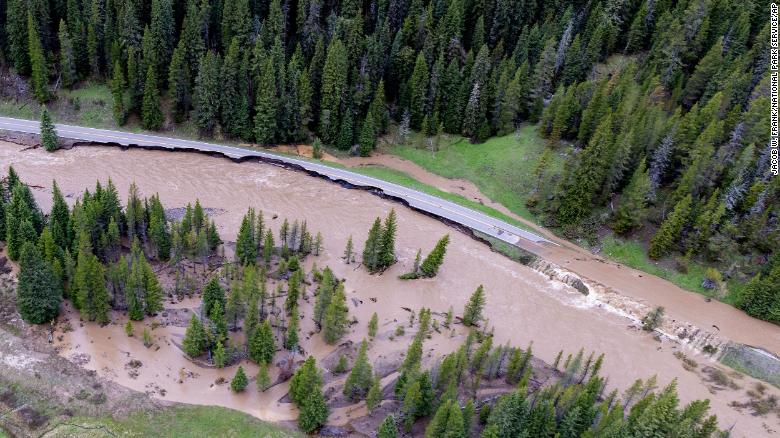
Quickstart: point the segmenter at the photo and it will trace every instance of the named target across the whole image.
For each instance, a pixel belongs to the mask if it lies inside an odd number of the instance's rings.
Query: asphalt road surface
[[[380,190],[383,194],[403,199],[412,207],[491,236],[514,245],[526,246],[530,243],[535,245],[551,243],[547,239],[480,212],[431,195],[382,180],[322,164],[257,150],[197,141],[150,135],[58,124],[56,128],[58,136],[74,140],[116,144],[126,146],[153,147],[174,150],[180,148],[219,153],[234,159],[254,157],[303,168],[307,171],[316,173],[338,182],[342,181],[355,186],[370,187]],[[0,117],[0,130],[39,134],[39,121]]]

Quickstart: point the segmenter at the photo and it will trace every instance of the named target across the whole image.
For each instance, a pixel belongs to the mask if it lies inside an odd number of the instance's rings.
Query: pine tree
[[[346,264],[350,264],[354,256],[353,255],[353,245],[352,236],[350,235],[348,239],[343,257],[346,263]]]
[[[236,373],[234,377],[231,381],[230,385],[233,392],[243,392],[246,388],[248,384],[248,380],[242,366],[239,366]]]
[[[160,97],[158,89],[158,85],[154,67],[150,65],[147,70],[144,88],[142,106],[142,126],[148,130],[157,130],[162,126],[163,120],[163,115],[160,106]]]
[[[249,349],[249,356],[254,362],[267,364],[271,363],[276,350],[276,346],[272,329],[268,320],[267,320],[257,328],[251,338]]]
[[[391,414],[386,417],[380,425],[377,434],[377,438],[396,438],[398,434],[394,416]]]
[[[214,349],[213,356],[214,365],[218,368],[223,368],[226,364],[226,353],[222,343],[223,342],[218,340]]]
[[[221,89],[220,70],[220,60],[218,55],[212,51],[208,51],[200,60],[198,71],[195,82],[193,105],[195,110],[196,118],[196,124],[203,135],[210,136],[212,135],[219,119],[219,109]]]
[[[397,221],[394,209],[392,209],[386,218],[382,230],[382,231],[378,249],[379,253],[379,263],[382,268],[386,268],[392,265],[396,261],[395,254],[395,240],[397,228]]]
[[[32,242],[25,242],[21,249],[20,268],[17,289],[17,307],[20,314],[25,321],[32,324],[41,324],[54,319],[59,314],[59,307],[62,297],[61,289],[52,266],[42,258],[40,253]]]
[[[64,87],[71,88],[77,80],[77,74],[74,56],[74,49],[73,44],[64,20],[61,19],[59,23],[59,30],[58,34],[60,46],[60,54],[59,59],[61,80]]]
[[[256,383],[258,390],[263,392],[270,388],[271,384],[271,380],[268,371],[268,365],[264,363],[261,363],[256,378]]]
[[[446,437],[465,437],[464,425],[464,421],[461,410],[456,401],[448,400],[441,404],[426,430],[425,435],[426,438]]]
[[[23,0],[8,0],[6,4],[5,17],[5,32],[4,36],[8,38],[8,55],[17,73],[25,76],[30,74],[30,67],[28,27],[28,22],[27,20],[29,3]]]
[[[376,140],[376,130],[374,120],[372,114],[369,112],[366,117],[361,128],[359,139],[360,150],[359,148],[360,156],[369,157],[374,148]]]
[[[639,226],[646,216],[646,208],[647,200],[651,188],[651,184],[644,160],[642,160],[636,169],[629,183],[623,191],[621,198],[619,207],[616,213],[615,231],[619,233],[626,233]]]
[[[429,75],[428,66],[422,50],[417,56],[413,72],[409,80],[409,90],[410,94],[409,103],[409,110],[411,117],[411,127],[417,131],[421,128],[423,119],[426,114],[427,108],[426,96],[427,97]]]
[[[175,122],[180,123],[186,119],[191,105],[191,78],[192,74],[191,67],[187,62],[185,41],[181,39],[173,52],[169,68],[168,83],[168,91],[170,99],[172,103],[172,115]]]
[[[291,351],[297,349],[299,341],[299,337],[298,333],[299,327],[299,315],[298,308],[297,304],[293,306],[288,319],[289,321],[284,341],[284,348]]]
[[[382,233],[382,227],[380,218],[377,217],[369,231],[362,255],[363,263],[370,272],[373,273],[377,272],[380,268],[380,249]]]
[[[69,246],[68,237],[68,231],[70,227],[70,218],[68,206],[56,182],[57,181],[53,181],[52,188],[52,192],[53,200],[51,212],[49,216],[49,224],[55,244],[62,248],[66,248]]]
[[[210,328],[212,339],[220,342],[224,342],[228,340],[227,325],[224,309],[220,303],[216,302],[211,308],[208,318],[210,323]]]
[[[51,93],[48,86],[49,76],[45,53],[41,43],[39,32],[33,19],[32,12],[29,11],[27,17],[27,29],[28,41],[29,59],[31,71],[31,82],[34,96],[39,103],[45,103],[51,99]]]
[[[85,319],[103,324],[108,323],[109,297],[106,287],[103,268],[96,256],[92,254],[88,238],[83,231],[79,249],[73,289],[77,305]]]
[[[343,393],[353,401],[361,400],[366,397],[373,382],[373,369],[368,361],[367,352],[368,344],[366,340],[363,340],[360,347],[357,357],[351,371],[344,384]]]
[[[482,318],[482,314],[485,304],[485,299],[483,286],[481,284],[470,298],[464,309],[463,316],[463,324],[467,326],[476,326]]]
[[[251,221],[250,213],[247,213],[242,220],[237,239],[235,252],[237,261],[244,265],[254,264],[257,257],[257,246],[252,232],[253,228]]]
[[[192,315],[182,343],[182,350],[189,356],[194,358],[201,355],[206,351],[208,340],[205,330],[200,320],[194,315]]]
[[[222,85],[220,112],[221,123],[226,134],[234,138],[247,137],[250,126],[249,115],[249,104],[246,93],[246,87],[241,62],[241,55],[238,38],[234,38],[231,43],[223,62],[221,75]],[[236,0],[237,4],[242,2]]]
[[[323,382],[321,374],[317,367],[315,357],[309,356],[303,364],[296,371],[290,380],[289,391],[289,396],[291,400],[299,406],[303,404],[308,396],[321,388]]]
[[[325,342],[332,345],[339,341],[348,329],[348,323],[347,319],[348,313],[348,309],[344,292],[343,287],[337,287],[325,311],[323,322],[323,330]]]
[[[666,219],[651,240],[648,255],[654,259],[658,259],[667,254],[678,240],[683,228],[688,221],[691,209],[692,199],[691,195],[687,195],[686,197],[679,201],[672,212]]]
[[[115,123],[120,126],[124,124],[125,118],[125,113],[124,90],[126,85],[122,67],[119,61],[116,61],[113,68],[112,79],[109,84],[112,97],[112,110]]]
[[[212,307],[217,303],[224,309],[226,303],[224,291],[220,285],[218,278],[212,277],[203,289],[202,300],[202,313],[207,316],[211,314]]]
[[[449,242],[449,235],[446,235],[439,240],[434,248],[424,260],[420,266],[420,271],[423,277],[433,277],[437,274],[439,269],[443,262],[446,251],[446,248]]]
[[[256,142],[262,144],[271,144],[276,140],[277,124],[276,122],[278,105],[276,91],[276,85],[275,72],[272,58],[269,55],[262,64],[255,103],[254,133]]]
[[[45,106],[41,112],[40,129],[41,141],[42,145],[47,152],[52,152],[58,149],[58,137],[50,116],[48,111]]]
[[[319,136],[327,143],[332,145],[335,141],[340,127],[340,110],[343,96],[347,85],[348,73],[348,59],[346,49],[342,41],[335,37],[328,47],[322,74],[322,83],[320,91],[320,104]]]
[[[329,411],[324,396],[320,388],[316,388],[316,390],[308,395],[303,403],[300,407],[298,422],[299,427],[306,433],[312,433],[327,422]]]
[[[368,334],[371,339],[372,339],[376,336],[378,328],[378,316],[376,312],[374,312],[369,322],[368,327]]]
[[[382,392],[381,381],[378,375],[372,379],[372,382],[367,394],[366,399],[366,407],[370,413],[374,411],[381,403],[384,397]]]

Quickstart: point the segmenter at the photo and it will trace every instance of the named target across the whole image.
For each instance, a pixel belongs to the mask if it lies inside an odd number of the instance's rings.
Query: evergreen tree
[[[276,135],[277,127],[276,121],[278,105],[276,93],[276,81],[273,60],[269,55],[262,64],[255,103],[254,133],[256,142],[262,144],[271,144],[277,139]]]
[[[346,264],[350,264],[353,259],[353,245],[352,236],[350,235],[348,239],[343,257],[346,263]]]
[[[41,113],[40,128],[41,143],[45,150],[49,152],[53,152],[59,148],[57,134],[53,123],[47,109],[44,107]]]
[[[219,55],[210,50],[200,60],[198,71],[195,81],[194,98],[193,102],[196,116],[196,124],[203,135],[210,136],[212,135],[219,119],[220,97],[221,91],[220,68],[220,62]]]
[[[184,40],[180,40],[173,52],[169,68],[168,83],[168,91],[172,106],[172,115],[175,122],[180,123],[186,119],[191,105],[191,78],[192,74],[191,67],[187,62],[186,53],[186,46]]]
[[[289,316],[289,321],[284,341],[284,347],[288,350],[294,350],[298,347],[299,339],[298,331],[299,329],[299,318],[298,307],[296,304],[292,309]]]
[[[439,240],[434,248],[424,260],[420,266],[421,275],[425,277],[433,277],[437,274],[440,267],[443,262],[446,251],[446,248],[449,242],[449,235],[446,235]]]
[[[32,242],[25,242],[21,249],[20,268],[17,289],[17,307],[20,314],[25,321],[32,324],[41,324],[54,319],[59,314],[59,307],[62,297],[62,292],[54,271],[51,265],[43,259],[39,251]]]
[[[346,48],[341,40],[334,38],[328,47],[322,74],[322,82],[320,94],[320,107],[319,136],[327,143],[332,144],[336,139],[340,125],[340,108],[342,104],[342,98],[346,89],[348,76],[348,62]]]
[[[357,357],[350,373],[344,384],[343,393],[348,397],[354,401],[361,400],[366,397],[373,382],[373,371],[367,356],[367,350],[368,344],[366,340],[363,340],[360,347]]]
[[[28,40],[29,60],[31,72],[31,82],[34,96],[39,103],[45,103],[51,99],[51,92],[48,85],[49,77],[49,73],[46,58],[37,27],[33,18],[32,11],[29,11],[27,17],[27,30]]]
[[[64,20],[61,19],[59,23],[59,30],[58,34],[60,46],[60,54],[59,59],[61,80],[64,87],[71,88],[77,80],[77,74],[74,56],[74,50],[73,43]]]
[[[374,120],[372,114],[369,112],[366,117],[361,128],[359,139],[360,150],[359,148],[360,156],[369,157],[374,148],[376,140],[376,130]]]
[[[367,408],[370,413],[374,411],[381,403],[383,399],[383,394],[382,392],[381,381],[378,375],[372,379],[372,382],[367,394],[366,399],[366,404]]]
[[[651,188],[651,184],[644,160],[642,160],[636,169],[629,183],[623,191],[619,207],[616,213],[616,221],[613,229],[619,233],[626,233],[639,226],[646,216],[646,208],[647,200]]]
[[[425,438],[446,437],[460,437],[462,438],[467,436],[464,430],[464,421],[461,410],[456,401],[448,400],[440,405],[433,418],[426,429],[425,434]]]
[[[57,183],[53,180],[52,190],[53,202],[51,212],[49,216],[49,224],[55,244],[62,248],[66,248],[69,246],[68,237],[68,231],[70,227],[69,219],[70,219],[68,204],[66,203]]]
[[[376,336],[378,328],[378,316],[376,312],[374,312],[369,322],[368,327],[368,334],[371,339],[372,339]]]
[[[394,209],[392,209],[386,218],[382,230],[382,231],[378,249],[379,253],[379,263],[382,268],[386,268],[396,262],[395,253],[395,240],[397,228],[397,224],[396,215]]]
[[[480,285],[470,298],[464,309],[463,318],[463,324],[467,326],[476,326],[482,318],[482,314],[485,304],[485,299],[483,286]]]
[[[220,285],[218,278],[212,277],[203,289],[202,302],[202,311],[203,315],[210,315],[213,306],[218,303],[223,310],[226,304],[224,291]]]
[[[336,344],[346,332],[348,328],[348,323],[347,319],[348,313],[348,309],[344,292],[343,287],[337,287],[324,313],[323,326],[324,339],[327,344]]]
[[[125,112],[124,91],[126,84],[122,66],[118,60],[114,63],[112,79],[109,84],[112,97],[112,109],[114,120],[117,125],[123,125],[125,120]]]
[[[396,438],[398,434],[398,431],[396,426],[395,419],[393,415],[388,415],[383,421],[380,425],[377,434],[377,438]]]
[[[237,261],[242,265],[254,264],[257,257],[257,246],[252,232],[253,228],[250,214],[248,213],[243,217],[237,238],[235,252]]]
[[[691,195],[687,195],[686,197],[679,201],[672,212],[666,219],[651,240],[648,255],[654,259],[658,259],[667,254],[678,240],[683,228],[688,221],[691,209],[692,200]]]
[[[160,106],[160,95],[159,95],[157,79],[154,67],[150,65],[147,71],[144,86],[142,109],[142,125],[145,129],[152,130],[157,130],[162,126],[163,120],[163,115]]]
[[[242,366],[239,366],[235,375],[231,381],[230,385],[233,392],[243,392],[246,388],[248,384],[248,380]]]
[[[299,426],[305,433],[312,433],[326,423],[329,414],[329,410],[324,397],[320,388],[316,388],[316,390],[307,396],[303,403],[299,408],[300,410],[298,421]]]
[[[249,346],[249,356],[254,362],[259,363],[268,364],[272,362],[276,349],[273,331],[268,320],[267,320],[257,328],[251,338]]]
[[[221,341],[217,341],[213,354],[213,358],[214,364],[217,368],[221,368],[225,367],[226,363],[226,354],[225,350]]]
[[[429,75],[428,66],[422,50],[417,56],[413,72],[408,85],[410,94],[409,105],[409,110],[411,117],[411,127],[417,130],[421,128],[423,119],[426,114],[427,108],[426,96],[427,97]]]
[[[200,320],[194,315],[192,315],[182,343],[182,350],[189,356],[194,358],[201,355],[206,351],[208,342],[207,334]]]
[[[377,217],[369,231],[362,255],[363,263],[369,271],[369,272],[374,273],[380,270],[380,254],[382,231],[381,220]]]
[[[268,371],[268,365],[264,363],[261,363],[259,369],[256,379],[256,383],[258,390],[263,392],[267,390],[271,386],[271,382],[270,377]]]

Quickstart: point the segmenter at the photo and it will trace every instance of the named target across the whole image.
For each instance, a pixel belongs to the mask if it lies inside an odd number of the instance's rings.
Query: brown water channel
[[[70,203],[97,180],[112,179],[123,198],[134,181],[144,197],[157,192],[166,208],[182,207],[198,198],[204,207],[225,210],[214,218],[224,241],[235,240],[242,216],[250,206],[263,211],[271,227],[277,230],[283,218],[307,220],[310,229],[324,234],[324,254],[309,258],[321,267],[330,266],[339,278],[345,278],[350,313],[359,320],[347,337],[357,343],[366,336],[366,325],[373,311],[380,316],[380,334],[368,352],[375,363],[396,356],[407,348],[412,333],[390,340],[397,324],[408,321],[409,314],[403,307],[444,312],[452,305],[458,315],[472,292],[482,283],[487,293],[486,315],[495,329],[495,342],[524,346],[533,341],[535,355],[551,363],[560,349],[575,354],[581,347],[607,355],[603,369],[612,386],[623,389],[637,379],[657,375],[661,386],[676,378],[683,402],[709,397],[723,428],[736,424],[737,436],[762,436],[768,434],[767,427],[778,428],[777,417],[757,418],[728,406],[731,401],[745,401],[744,390],[755,382],[747,376],[738,380],[743,390],[712,391],[700,374],[685,370],[673,353],[680,349],[703,365],[718,366],[711,359],[670,341],[659,342],[633,327],[633,322],[584,296],[574,289],[490,250],[487,246],[438,221],[363,191],[344,189],[330,182],[262,163],[238,163],[202,155],[91,146],[53,153],[0,141],[0,173],[12,164],[26,183],[35,186],[34,192],[44,211],[50,207],[52,178],[56,179]],[[230,392],[229,385],[213,384],[220,377],[231,378],[237,366],[221,370],[194,365],[172,343],[180,343],[185,328],[164,325],[152,331],[157,348],[144,348],[139,335],[129,338],[123,333],[124,318],[114,314],[114,322],[104,327],[81,322],[71,309],[61,319],[69,321],[73,331],[65,333],[60,343],[62,356],[86,361],[83,366],[123,385],[167,400],[231,407],[271,421],[293,420],[296,414],[293,405],[281,402],[288,386],[282,383],[261,394],[252,386],[239,396]],[[372,276],[340,259],[349,235],[353,235],[358,252],[374,217],[386,215],[394,207],[398,215],[397,264],[380,276]],[[444,265],[435,280],[400,281],[396,276],[409,270],[419,247],[428,252],[442,235],[449,233],[451,238]],[[718,307],[714,318],[740,321],[729,328],[744,339],[762,338],[777,346],[780,329],[746,317],[734,309]],[[465,339],[465,331],[458,327],[453,334],[445,331],[426,342],[424,349],[428,363],[451,351]],[[685,298],[668,306],[671,315],[707,315],[714,307],[703,300]],[[631,290],[647,289],[647,295],[673,298],[665,283],[645,277],[625,284]],[[318,334],[301,341],[306,351],[322,359],[335,348],[324,344]],[[335,409],[330,421],[340,425],[363,413],[362,404]],[[311,306],[303,306],[302,335],[312,330]],[[125,367],[131,358],[144,363],[133,378]],[[243,363],[250,377],[255,375],[257,367]],[[192,301],[169,307],[195,307],[199,303]],[[150,321],[138,323],[136,334]],[[604,263],[604,270],[621,269]]]

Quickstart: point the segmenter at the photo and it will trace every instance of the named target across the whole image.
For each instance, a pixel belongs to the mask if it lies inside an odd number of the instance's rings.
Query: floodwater
[[[404,307],[445,312],[451,305],[459,315],[470,294],[482,283],[488,300],[485,313],[495,330],[495,342],[524,347],[533,340],[534,354],[551,363],[560,349],[574,354],[582,347],[606,355],[603,373],[609,376],[609,385],[624,389],[636,379],[657,375],[661,386],[676,378],[682,402],[709,397],[723,427],[735,426],[736,436],[763,436],[780,427],[776,416],[762,418],[739,412],[727,404],[745,400],[745,392],[755,381],[747,377],[738,380],[741,390],[711,391],[698,373],[686,371],[673,353],[681,349],[701,365],[718,366],[708,358],[670,341],[660,342],[633,327],[635,323],[584,296],[570,287],[512,261],[462,233],[438,221],[363,191],[344,189],[330,182],[266,164],[233,162],[196,154],[86,146],[50,154],[40,149],[24,150],[22,146],[0,142],[0,172],[11,163],[26,182],[36,187],[33,191],[44,209],[49,209],[53,177],[71,202],[97,180],[112,179],[123,198],[134,181],[144,197],[158,192],[166,208],[182,207],[198,198],[204,207],[226,210],[214,217],[223,240],[234,240],[243,215],[249,206],[263,211],[268,224],[276,231],[284,218],[307,220],[310,231],[323,233],[325,251],[318,257],[310,257],[307,263],[331,267],[339,278],[345,278],[349,310],[359,321],[345,338],[358,342],[366,336],[366,325],[373,311],[380,315],[380,335],[368,351],[374,363],[404,351],[411,338],[411,329],[403,338],[389,339],[397,324],[408,323],[409,315]],[[232,378],[238,365],[221,370],[196,366],[170,343],[180,343],[185,329],[164,325],[153,330],[156,346],[146,349],[139,338],[144,323],[137,323],[136,335],[129,339],[122,330],[125,320],[115,315],[113,324],[103,327],[80,322],[74,312],[66,312],[62,322],[68,320],[73,330],[63,334],[58,328],[62,356],[85,362],[83,366],[132,389],[148,392],[161,399],[200,404],[214,404],[238,409],[272,422],[295,419],[295,407],[281,401],[288,387],[282,383],[260,394],[252,383],[244,394],[231,394],[228,384],[213,384],[219,377]],[[694,323],[713,321],[726,337],[779,351],[780,328],[748,318],[734,309],[680,294],[666,282],[600,262],[604,272],[593,272],[604,279],[611,271],[633,280],[610,284],[614,289],[666,307],[671,318],[691,317]],[[394,207],[398,215],[397,264],[380,276],[372,276],[341,259],[348,237],[352,235],[358,252],[375,216],[384,216]],[[449,232],[451,238],[444,264],[435,280],[400,281],[397,277],[411,268],[418,247],[427,253],[441,236]],[[424,346],[426,362],[451,351],[465,339],[465,332],[460,328],[434,335]],[[318,334],[306,339],[313,327],[310,304],[302,304],[302,348],[321,359],[337,348],[324,344]],[[329,421],[340,425],[364,412],[361,404],[334,410]],[[125,366],[133,358],[144,363],[133,378]],[[244,362],[246,374],[253,378],[258,368]],[[570,255],[570,264],[558,259],[566,269],[579,263]],[[280,351],[274,361],[285,357]]]

